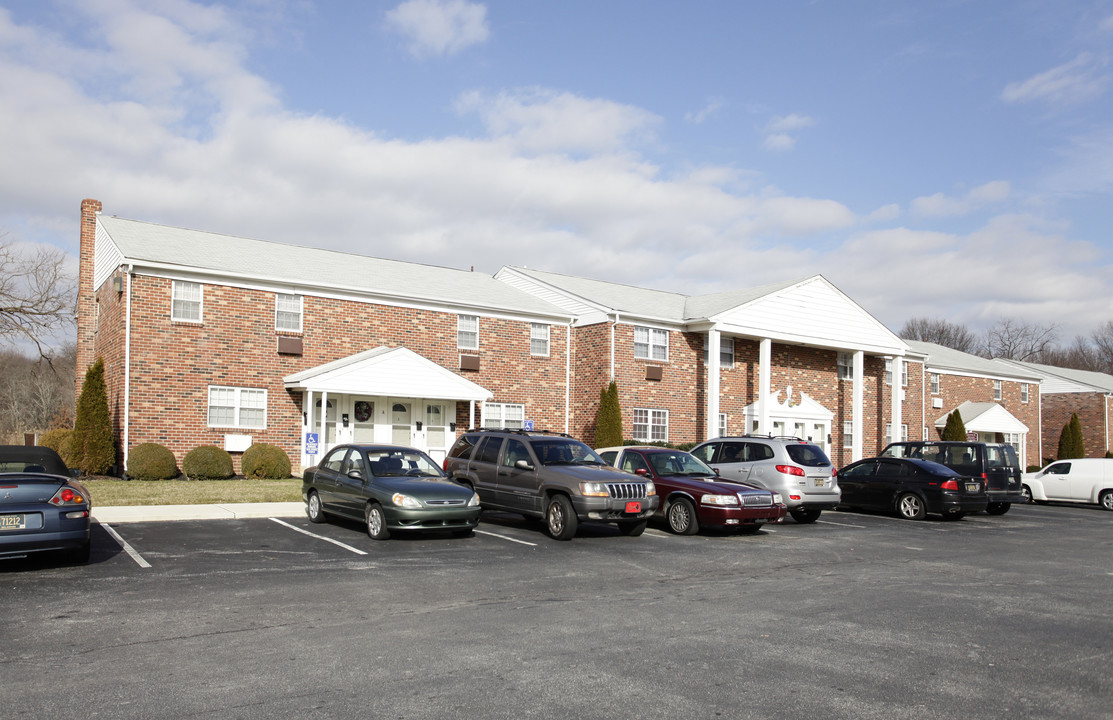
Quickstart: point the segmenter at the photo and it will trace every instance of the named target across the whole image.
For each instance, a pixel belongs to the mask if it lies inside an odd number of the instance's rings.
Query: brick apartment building
[[[614,377],[618,382],[625,434],[635,439],[692,442],[721,434],[770,433],[809,437],[826,448],[837,466],[879,451],[897,428],[910,439],[937,437],[938,418],[965,403],[974,403],[983,436],[1015,442],[1023,455],[1038,455],[1038,404],[1022,400],[1023,386],[1038,385],[1039,377],[1026,370],[947,359],[946,349],[903,342],[822,276],[711,295],[689,296],[508,266],[493,275],[254,240],[104,216],[96,199],[81,205],[77,384],[97,357],[105,358],[107,391],[122,464],[140,442],[161,442],[179,457],[203,443],[225,447],[236,457],[254,441],[283,446],[296,466],[309,466],[332,444],[354,441],[392,442],[424,448],[439,461],[461,430],[476,426],[534,427],[562,431],[592,443],[600,390]]]

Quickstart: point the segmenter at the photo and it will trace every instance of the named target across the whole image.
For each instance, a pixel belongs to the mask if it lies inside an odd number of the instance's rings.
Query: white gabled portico
[[[456,424],[456,401],[469,401],[469,424],[475,425],[475,403],[491,399],[491,392],[406,348],[379,347],[293,374],[284,378],[286,390],[302,392],[302,467],[311,466],[329,447],[348,442],[369,442],[407,445],[426,451],[437,461],[442,460],[455,438]]]
[[[965,401],[957,407],[968,434],[975,434],[980,442],[997,442],[997,435],[1003,435],[1005,440],[1017,448],[1022,468],[1026,466],[1026,436],[1030,428],[998,403]],[[946,427],[949,412],[944,414],[935,421],[934,426],[941,431]]]

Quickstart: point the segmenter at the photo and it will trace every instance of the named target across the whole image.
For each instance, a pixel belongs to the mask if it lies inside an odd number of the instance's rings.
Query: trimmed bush
[[[188,480],[220,480],[232,478],[234,474],[234,465],[230,454],[223,449],[212,445],[202,445],[188,452],[182,461],[182,471]]]
[[[86,373],[81,393],[77,401],[75,422],[71,437],[70,452],[65,458],[70,468],[77,468],[91,475],[103,475],[116,465],[115,443],[108,406],[104,374],[104,361],[99,357]]]
[[[68,457],[70,451],[68,447],[72,430],[65,428],[57,428],[46,431],[39,436],[38,444],[54,450],[63,458]]]
[[[960,412],[956,408],[948,417],[941,439],[944,441],[963,441],[967,440],[967,433]]]
[[[128,455],[127,464],[127,474],[130,478],[138,480],[162,480],[176,478],[180,473],[177,466],[174,454],[166,447],[157,443],[144,443],[134,447]]]
[[[609,385],[601,389],[595,436],[595,447],[609,447],[622,444],[623,435],[621,410],[616,382],[612,380]]]
[[[291,462],[286,452],[276,445],[265,443],[253,443],[244,453],[241,460],[241,473],[246,477],[262,479],[283,479],[291,476]]]

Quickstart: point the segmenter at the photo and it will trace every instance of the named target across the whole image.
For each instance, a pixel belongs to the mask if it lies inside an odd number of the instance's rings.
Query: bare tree
[[[965,325],[953,323],[942,319],[930,318],[912,318],[906,322],[899,335],[902,339],[929,342],[964,352],[971,353],[977,353],[979,344],[978,338]]]
[[[40,357],[49,360],[48,345],[54,337],[73,326],[76,291],[75,279],[65,269],[65,254],[61,249],[15,243],[0,236],[0,340],[13,344],[29,344],[35,347]]]
[[[1093,369],[1097,371],[1113,375],[1113,319],[1102,325],[1091,334],[1093,346],[1095,367]]]
[[[1058,327],[1054,324],[1042,325],[1028,323],[1008,318],[998,321],[986,331],[983,346],[984,354],[988,357],[1026,361],[1035,361],[1056,345]]]

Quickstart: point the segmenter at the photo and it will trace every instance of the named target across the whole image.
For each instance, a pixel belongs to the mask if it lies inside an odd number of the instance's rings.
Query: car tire
[[[989,503],[986,508],[986,514],[997,516],[1007,513],[1011,506],[1011,503],[1006,503],[1001,502],[997,503]]]
[[[306,510],[308,518],[312,523],[323,523],[327,521],[324,513],[323,508],[319,495],[316,491],[311,491],[308,496]]]
[[[897,510],[902,518],[910,520],[922,520],[926,514],[926,509],[923,501],[919,496],[912,493],[906,493],[899,497],[897,503]]]
[[[1104,490],[1099,496],[1099,506],[1106,510],[1113,511],[1113,491],[1109,490]]]
[[[365,513],[365,517],[367,532],[370,538],[374,540],[384,540],[389,539],[390,533],[387,527],[385,514],[382,507],[377,503],[371,503],[366,506]]]
[[[669,504],[666,514],[666,521],[670,531],[679,535],[693,535],[699,531],[699,523],[694,504],[686,498],[678,498]]]
[[[622,535],[632,537],[640,536],[646,529],[648,521],[646,520],[642,520],[638,521],[633,521],[619,522],[617,525]]]
[[[804,524],[808,524],[816,522],[821,515],[822,510],[813,508],[798,508],[789,511],[789,513],[797,523]]]
[[[545,513],[545,526],[548,533],[553,539],[564,541],[570,540],[575,536],[578,526],[578,519],[575,513],[574,508],[569,498],[562,494],[556,494],[549,499]]]
[[[1034,502],[1031,490],[1028,485],[1023,485],[1021,490],[1021,494],[1023,495],[1025,503],[1030,504]]]

